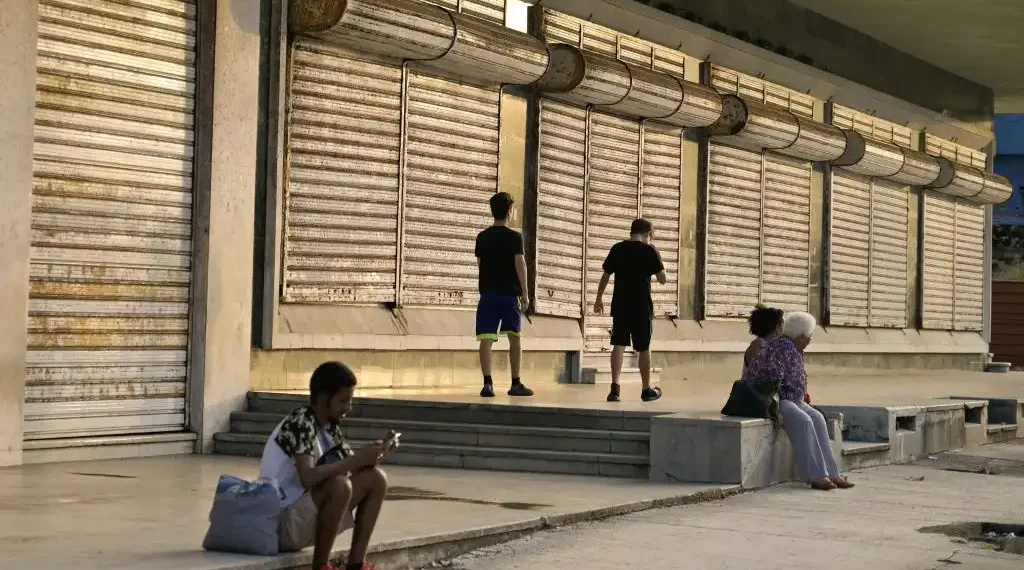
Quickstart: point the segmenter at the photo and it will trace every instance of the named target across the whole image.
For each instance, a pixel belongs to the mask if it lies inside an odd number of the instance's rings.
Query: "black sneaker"
[[[480,396],[486,398],[491,398],[495,397],[495,393],[493,387],[493,385],[489,383],[485,383],[480,393]]]
[[[607,402],[621,402],[620,393],[620,386],[617,384],[611,384],[610,391],[607,397]]]
[[[649,402],[657,400],[663,396],[662,391],[659,387],[647,388],[649,389],[642,390],[641,396],[641,400],[645,402]]]
[[[507,392],[509,396],[526,397],[533,396],[534,392],[530,389],[524,385],[520,383],[521,384],[513,384]]]

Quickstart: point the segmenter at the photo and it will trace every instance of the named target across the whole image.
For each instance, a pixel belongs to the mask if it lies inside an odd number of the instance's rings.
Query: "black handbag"
[[[721,411],[722,415],[769,419],[777,424],[779,416],[779,389],[781,382],[764,382],[755,387],[741,380],[734,381],[734,383],[728,399]]]

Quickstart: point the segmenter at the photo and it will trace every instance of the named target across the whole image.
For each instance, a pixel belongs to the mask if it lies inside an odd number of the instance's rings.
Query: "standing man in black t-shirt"
[[[651,277],[655,276],[660,284],[666,284],[667,278],[659,252],[650,242],[652,237],[652,225],[644,219],[637,219],[631,224],[630,239],[616,244],[611,248],[603,265],[603,274],[598,289],[594,309],[596,315],[604,312],[603,297],[610,279],[614,274],[615,278],[611,312],[613,321],[611,339],[613,350],[611,357],[612,383],[608,399],[609,403],[620,401],[620,387],[619,382],[625,348],[631,345],[639,354],[639,364],[643,386],[640,398],[644,401],[655,401],[663,395],[661,389],[650,385],[651,358],[650,347],[653,330],[653,302],[651,294]]]
[[[489,202],[494,221],[492,226],[479,233],[476,241],[475,252],[479,265],[479,286],[480,298],[476,315],[476,338],[480,341],[479,354],[484,383],[480,397],[495,397],[491,375],[492,357],[492,345],[501,335],[508,336],[510,348],[509,354],[512,384],[507,393],[511,396],[532,396],[534,392],[522,384],[520,379],[521,347],[521,314],[526,312],[529,307],[527,272],[522,234],[506,226],[515,202],[509,193],[502,192],[494,195]]]

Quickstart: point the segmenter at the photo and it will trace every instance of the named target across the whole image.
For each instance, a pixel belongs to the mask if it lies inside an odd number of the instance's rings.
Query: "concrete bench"
[[[1015,439],[1024,438],[1024,399],[1010,398],[968,398],[954,395],[953,399],[968,400],[981,400],[987,402],[987,419],[985,427],[985,443],[996,443]]]
[[[698,417],[682,414],[655,416],[651,421],[651,454],[650,477],[653,482],[669,482],[738,484],[745,488],[759,488],[783,482],[802,479],[789,441],[782,427],[775,429],[770,420],[717,415]],[[838,459],[841,449],[842,415],[830,413],[826,415],[833,444],[833,451]]]

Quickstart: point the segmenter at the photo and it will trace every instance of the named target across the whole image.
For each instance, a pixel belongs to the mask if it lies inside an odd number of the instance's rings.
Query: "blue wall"
[[[1024,225],[1024,193],[1021,189],[1024,184],[1024,114],[1004,114],[996,116],[995,121],[996,147],[996,156],[994,160],[994,171],[1010,179],[1016,189],[1009,202],[1005,205],[996,209],[994,213],[994,224],[1001,225]]]

